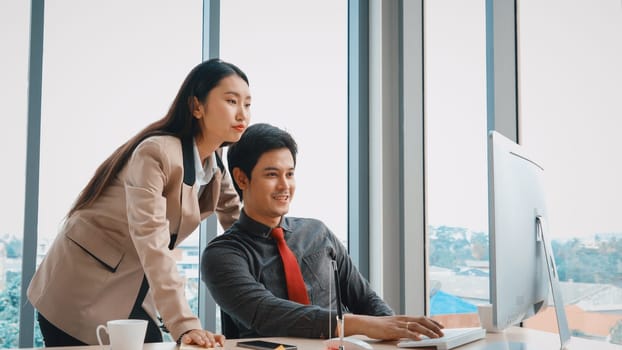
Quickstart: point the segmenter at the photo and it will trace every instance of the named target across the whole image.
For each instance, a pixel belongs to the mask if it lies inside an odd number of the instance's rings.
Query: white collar
[[[216,156],[214,152],[208,157],[206,163],[202,164],[197,145],[196,146],[196,139],[193,144],[195,167],[196,181],[199,186],[203,186],[210,182],[210,181],[216,172],[217,168],[217,165],[215,161]]]

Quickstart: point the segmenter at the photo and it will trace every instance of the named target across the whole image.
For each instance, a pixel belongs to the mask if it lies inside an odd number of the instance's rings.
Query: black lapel
[[[183,182],[189,186],[193,186],[195,182],[196,173],[195,172],[194,151],[193,144],[194,141],[192,137],[186,137],[181,140],[182,144],[182,151],[184,171],[184,177]]]
[[[215,152],[215,153],[217,165],[223,175],[225,173],[225,169],[224,164],[218,151]]]

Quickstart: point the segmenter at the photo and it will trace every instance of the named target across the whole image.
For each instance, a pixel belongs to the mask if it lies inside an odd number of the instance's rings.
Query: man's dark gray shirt
[[[233,320],[240,332],[240,337],[283,336],[314,338],[325,338],[333,335],[328,325],[334,330],[337,303],[334,286],[334,275],[331,265],[332,259],[337,262],[343,304],[347,312],[358,314],[380,316],[393,315],[393,311],[371,288],[368,282],[359,272],[350,259],[345,248],[333,233],[319,220],[303,218],[284,217],[281,223],[287,244],[297,257],[312,305],[304,305],[288,300],[282,262],[275,242],[270,234],[271,228],[253,220],[242,211],[240,218],[228,231],[212,240],[202,254],[201,265],[202,278],[216,302]]]

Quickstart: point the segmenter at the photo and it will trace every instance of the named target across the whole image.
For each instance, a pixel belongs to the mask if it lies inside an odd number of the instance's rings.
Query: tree
[[[473,257],[477,260],[489,260],[489,245],[488,234],[481,232],[477,232],[472,234],[471,241],[471,246],[472,246],[471,250]]]
[[[17,348],[19,345],[19,322],[20,302],[21,284],[20,286],[21,272],[7,271],[6,278],[7,281],[5,290],[0,293],[0,348]],[[39,327],[38,322],[35,322],[34,347],[43,347],[43,339]]]
[[[611,328],[609,338],[609,342],[622,345],[622,320],[618,320],[615,325]]]
[[[471,245],[467,238],[467,229],[460,227],[438,226],[440,227],[430,227],[430,234],[431,238],[429,259],[431,265],[448,268],[454,268],[465,265],[465,260],[472,259]]]
[[[13,236],[11,239],[5,242],[5,243],[7,258],[18,258],[22,256],[22,241],[17,239]]]
[[[6,276],[7,281],[5,290],[0,293],[0,343],[2,348],[18,348],[19,323],[19,311],[20,287],[19,281],[21,277],[17,272],[7,271]]]

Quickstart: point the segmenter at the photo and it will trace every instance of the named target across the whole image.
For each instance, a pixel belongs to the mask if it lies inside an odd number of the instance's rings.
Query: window
[[[520,107],[520,142],[539,155],[544,166],[548,193],[549,227],[569,324],[573,335],[612,341],[622,345],[622,219],[619,214],[622,210],[622,188],[619,180],[622,176],[622,165],[619,161],[622,148],[619,132],[622,128],[622,102],[622,71],[619,66],[622,59],[622,14],[619,0],[600,1],[598,7],[582,2],[571,2],[558,6],[542,6],[529,2],[519,2],[519,16]],[[526,323],[528,327],[556,331],[553,309],[549,308]]]
[[[255,2],[234,0],[221,2],[221,40],[220,57],[237,65],[248,75],[253,99],[251,123],[266,122],[288,130],[299,144],[296,176],[297,184],[296,195],[288,215],[319,218],[345,243],[347,236],[347,1],[324,0],[320,1],[294,2],[283,0],[276,0]]]
[[[465,2],[457,0],[427,1],[424,6],[425,78],[426,156],[427,206],[429,246],[430,313],[434,316],[477,312],[476,304],[488,302],[488,263],[486,123],[485,28],[485,12],[484,3]]]
[[[42,103],[39,233],[40,258],[44,255],[55,236],[68,210],[99,164],[120,145],[149,123],[164,116],[188,72],[201,61],[202,1],[160,1],[154,6],[152,1],[111,1],[96,3],[66,0],[46,3],[45,24],[43,93]],[[198,268],[186,269],[183,265],[182,272],[190,279],[198,280]],[[196,295],[197,284],[188,282],[187,286],[195,291],[186,291],[191,295]],[[194,263],[198,265],[198,255],[194,255]]]
[[[40,242],[48,241],[54,237],[64,216],[79,193],[89,180],[97,166],[121,144],[149,123],[162,117],[168,109],[184,77],[201,59],[201,1],[188,2],[183,6],[173,1],[157,6],[149,6],[149,0],[129,3],[122,1],[101,3],[99,7],[79,1],[61,1],[46,6],[41,148]]]
[[[45,4],[44,67],[41,130],[39,221],[37,254],[40,262],[54,238],[69,208],[98,165],[118,146],[150,122],[164,115],[183,79],[190,69],[201,61],[203,2],[196,0],[187,2],[163,1],[154,6],[150,1],[127,2],[118,0],[97,5],[74,0]],[[230,1],[222,4],[223,57],[239,65],[249,74],[254,94],[255,121],[269,121],[292,132],[300,145],[297,199],[291,213],[320,218],[344,240],[347,236],[346,182],[347,178],[346,146],[347,56],[347,1],[310,2],[302,7],[283,1],[263,2],[259,4]],[[20,85],[27,80],[29,7],[13,1],[1,4],[2,42],[17,55],[3,56],[3,96],[11,96],[7,111],[14,117],[9,120],[10,138],[2,138],[2,149],[13,151],[3,157],[16,169],[25,169],[26,86]],[[1,200],[3,212],[12,213],[3,224],[0,274],[3,288],[12,266],[21,267],[16,251],[22,240],[24,172],[3,173],[3,179],[15,192]],[[179,267],[188,278],[188,294],[193,300],[195,312],[198,281],[198,236],[195,244],[190,240],[177,252],[180,258]],[[3,308],[2,332],[10,332],[15,342],[3,344],[10,347],[17,346],[17,309]],[[39,333],[35,346],[42,346]],[[321,17],[323,25],[319,28],[316,19]],[[316,184],[323,184],[321,192]]]
[[[0,55],[0,97],[3,107],[3,135],[0,139],[0,155],[4,163],[1,180],[5,185],[5,191],[0,198],[0,210],[2,217],[0,232],[0,347],[13,348],[18,346],[20,301],[21,288],[25,287],[21,282],[23,233],[25,197],[26,154],[28,99],[28,69],[30,14],[30,2],[20,1],[2,1],[0,5],[0,42],[6,54]]]

